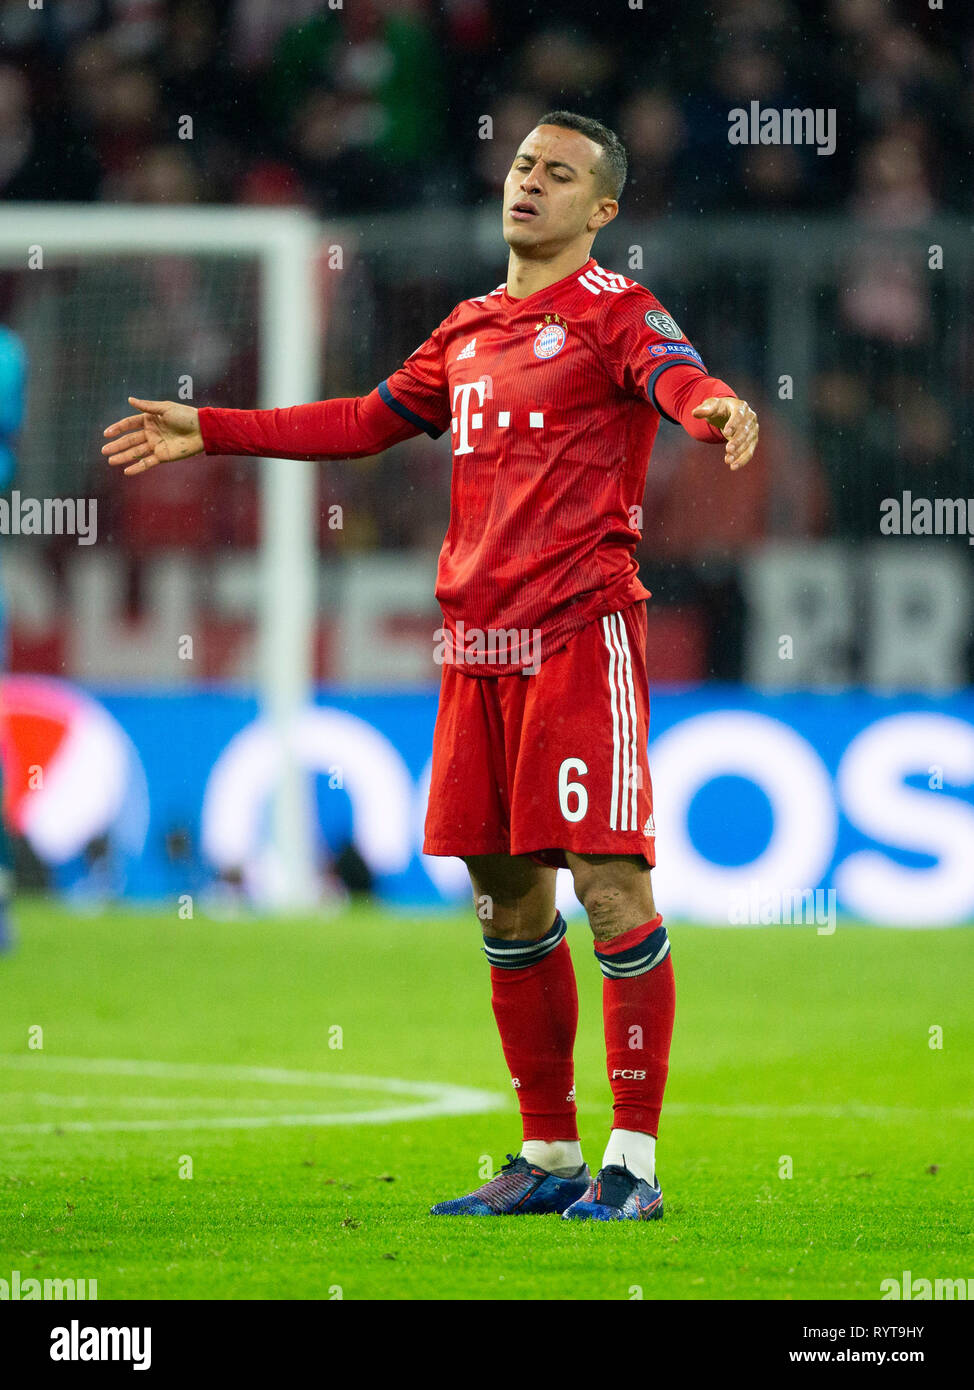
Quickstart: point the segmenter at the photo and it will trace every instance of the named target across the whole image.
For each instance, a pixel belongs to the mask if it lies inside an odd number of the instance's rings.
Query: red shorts
[[[588,624],[567,645],[542,662],[536,674],[477,677],[464,674],[453,664],[444,664],[434,739],[430,795],[425,827],[424,852],[435,855],[528,854],[556,867],[566,867],[565,850],[585,854],[641,855],[655,865],[655,831],[647,754],[649,702],[645,655],[647,623],[644,601]]]

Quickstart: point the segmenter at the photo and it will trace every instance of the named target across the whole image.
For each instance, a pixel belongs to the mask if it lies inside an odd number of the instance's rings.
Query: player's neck
[[[506,288],[510,298],[521,299],[549,287],[580,269],[587,263],[591,255],[591,248],[568,247],[564,251],[549,259],[523,258],[512,248],[510,252]]]

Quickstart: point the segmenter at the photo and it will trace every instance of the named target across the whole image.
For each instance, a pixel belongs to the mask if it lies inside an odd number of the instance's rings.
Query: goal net
[[[29,361],[28,407],[17,445],[17,472],[10,498],[11,531],[22,499],[97,499],[100,524],[84,560],[92,605],[107,584],[130,600],[145,577],[139,564],[153,544],[168,542],[174,556],[218,547],[231,554],[236,533],[216,473],[194,461],[129,479],[108,468],[100,453],[104,425],[132,411],[127,396],[243,406],[284,406],[319,397],[319,298],[315,290],[319,235],[313,219],[299,210],[6,205],[0,224],[0,322],[19,336]],[[311,807],[292,748],[296,718],[311,696],[315,569],[315,477],[308,464],[263,459],[256,472],[257,583],[252,605],[257,638],[253,666],[241,675],[254,681],[275,739],[276,774],[269,808],[278,905],[299,908],[315,898]],[[57,674],[98,683],[185,685],[173,639],[193,638],[192,630],[179,622],[153,646],[136,624],[129,641],[110,652],[86,626],[82,603]],[[58,563],[56,549],[23,535],[3,539],[6,581],[36,603]],[[207,567],[175,565],[169,586],[199,582]],[[205,613],[207,595],[197,592],[187,610]],[[175,621],[180,601],[170,593],[169,612]],[[179,730],[166,731],[178,756]]]

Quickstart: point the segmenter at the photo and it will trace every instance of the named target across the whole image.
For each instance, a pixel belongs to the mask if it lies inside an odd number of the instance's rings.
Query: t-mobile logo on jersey
[[[453,414],[451,425],[454,441],[454,457],[472,453],[474,448],[470,438],[470,430],[481,430],[484,425],[484,403],[489,394],[487,377],[474,382],[458,384],[453,388]],[[528,428],[539,429],[544,428],[544,412],[531,410],[528,414]],[[497,411],[496,426],[502,430],[511,426],[511,411]],[[475,394],[475,403],[470,404]]]
[[[469,428],[481,429],[483,425],[482,409],[486,391],[486,382],[482,379],[475,382],[459,384],[454,387],[452,430],[458,437],[454,450],[455,457],[473,452],[473,447],[469,439]],[[471,415],[471,397],[474,392],[477,396],[477,412]]]

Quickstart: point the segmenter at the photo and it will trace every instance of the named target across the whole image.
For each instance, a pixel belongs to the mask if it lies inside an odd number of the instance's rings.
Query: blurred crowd
[[[171,0],[0,0],[0,199],[158,204],[303,205],[324,216],[495,205],[517,142],[547,108],[566,107],[594,115],[620,130],[632,157],[622,215],[643,227],[666,216],[836,213],[857,229],[857,255],[841,257],[811,305],[814,369],[801,438],[773,391],[783,365],[767,360],[768,282],[737,275],[732,293],[678,283],[676,306],[713,370],[728,377],[762,414],[762,442],[753,464],[734,479],[681,433],[664,425],[650,475],[641,562],[652,588],[664,566],[669,601],[709,618],[699,637],[702,663],[732,676],[739,602],[725,560],[773,536],[857,538],[876,535],[878,499],[908,487],[928,495],[967,495],[967,402],[974,387],[974,344],[958,324],[970,317],[971,284],[958,287],[958,267],[933,277],[924,254],[884,238],[974,211],[974,17],[903,0],[623,0],[610,5],[581,0]],[[321,548],[436,549],[449,508],[449,455],[421,437],[378,461],[333,466],[319,480],[322,502],[342,501],[347,519],[341,534],[322,527]],[[159,469],[133,490],[113,487],[95,460],[109,528],[129,548],[251,546],[257,541],[258,509],[253,469],[224,460],[194,486]],[[425,284],[405,284],[359,268],[352,323],[337,304],[329,344],[328,395],[369,391],[471,289],[427,268]],[[202,315],[185,266],[169,263],[155,278],[161,331],[193,345],[199,384],[211,404],[251,404],[256,385],[253,333],[219,320],[217,293]],[[735,146],[728,141],[728,112],[756,101],[763,107],[835,109],[837,138],[834,155],[795,145]],[[16,319],[18,289],[0,276],[0,318]],[[132,351],[146,339],[141,311],[132,319]],[[364,318],[389,326],[364,342]],[[105,375],[101,360],[84,368],[89,381]],[[693,642],[691,621],[678,640]],[[661,291],[649,266],[644,281]]]
[[[304,203],[326,213],[400,208],[442,197],[471,204],[495,194],[503,180],[514,144],[545,108],[568,105],[616,125],[632,152],[627,208],[634,213],[844,207],[901,219],[973,206],[969,153],[974,118],[971,21],[958,20],[956,3],[938,9],[898,0],[716,0],[704,6],[661,0],[537,3],[512,0],[53,0],[35,9],[22,0],[0,0],[0,195],[6,198],[154,202]],[[727,141],[728,111],[754,100],[772,107],[835,108],[838,130],[837,150],[829,158],[795,145],[734,147]],[[483,139],[485,115],[492,120],[492,139]]]

